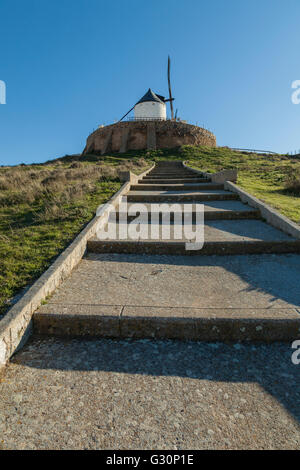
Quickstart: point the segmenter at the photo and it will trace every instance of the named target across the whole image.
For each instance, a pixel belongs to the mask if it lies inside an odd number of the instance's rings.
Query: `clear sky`
[[[67,154],[82,152],[87,135],[101,124],[109,124],[119,119],[150,87],[159,94],[167,95],[167,57],[169,53],[172,61],[172,88],[178,115],[189,122],[204,126],[215,133],[219,145],[286,152],[300,149],[300,106],[292,103],[292,82],[300,79],[300,0],[26,0],[0,0],[0,79],[6,83],[6,104],[0,104],[0,164],[10,164],[40,162]]]

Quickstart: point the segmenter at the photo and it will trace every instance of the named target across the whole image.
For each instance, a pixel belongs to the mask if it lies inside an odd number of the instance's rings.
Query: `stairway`
[[[241,202],[237,194],[229,191],[224,190],[224,185],[214,183],[183,166],[182,162],[159,162],[154,169],[137,183],[132,185],[127,195],[127,214],[119,208],[116,215],[116,240],[102,240],[96,237],[88,241],[88,251],[96,253],[136,253],[204,255],[219,254],[217,255],[263,253],[291,253],[300,252],[300,241],[295,239],[261,220],[259,211]],[[154,212],[153,204],[180,204],[181,209],[192,207],[190,224],[196,224],[195,204],[204,204],[204,246],[197,250],[186,250],[186,242],[191,241],[184,236],[180,239],[174,237],[175,226],[174,213],[170,212],[170,222],[163,210],[159,211],[152,223],[150,209]],[[143,224],[147,218],[149,239],[144,237],[133,240],[129,237],[124,240],[119,237],[121,225],[132,222],[138,214],[134,215],[129,214],[131,208],[138,203],[142,203],[145,210]],[[151,240],[150,229],[156,222],[159,226],[160,239]],[[170,224],[170,238],[166,240],[162,236],[162,226]]]
[[[33,318],[34,331],[38,334],[75,337],[152,338],[209,341],[260,341],[264,342],[283,341],[292,341],[300,336],[300,295],[298,281],[300,274],[300,252],[300,242],[263,221],[259,211],[243,203],[236,194],[183,166],[181,162],[159,162],[152,171],[131,187],[127,195],[127,207],[121,202],[114,217],[109,222],[116,231],[117,238],[104,240],[96,237],[88,240],[86,254],[67,280],[62,283],[48,302],[36,311]],[[194,228],[197,216],[195,203],[204,205],[204,246],[200,249],[186,250],[186,243],[192,241],[184,234],[180,240],[175,237],[178,224],[178,209],[190,207],[190,226]],[[143,219],[140,227],[146,227],[149,234],[154,226],[159,239],[122,237],[122,228],[130,226],[138,214],[129,212],[136,207]],[[152,206],[158,204],[178,204],[169,215],[164,207]],[[162,234],[166,228],[171,234],[167,240]]]

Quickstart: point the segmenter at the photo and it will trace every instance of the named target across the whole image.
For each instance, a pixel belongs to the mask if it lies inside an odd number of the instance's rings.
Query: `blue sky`
[[[0,164],[10,164],[40,162],[63,155],[82,152],[87,135],[101,124],[109,124],[120,118],[150,87],[159,94],[167,94],[167,57],[169,53],[172,61],[172,86],[178,115],[189,122],[205,126],[216,134],[218,144],[236,147],[273,150],[280,152],[300,150],[300,105],[291,103],[292,82],[300,79],[300,35],[299,30],[300,0],[292,0],[171,0],[0,0],[0,26],[0,80],[5,81],[7,89],[6,104],[0,104]]]

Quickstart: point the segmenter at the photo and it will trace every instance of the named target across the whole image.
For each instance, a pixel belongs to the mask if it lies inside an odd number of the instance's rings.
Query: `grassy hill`
[[[117,171],[129,169],[137,174],[142,172],[155,161],[164,160],[186,160],[191,167],[212,172],[227,168],[239,168],[238,185],[274,207],[297,223],[300,223],[300,159],[284,156],[270,156],[240,153],[226,148],[210,148],[185,146],[178,150],[166,150],[130,152],[120,155],[75,157],[67,156],[41,164],[0,167],[0,313],[4,313],[17,298],[21,289],[31,284],[49,265],[94,215],[97,207],[109,199],[121,186]]]
[[[238,185],[256,197],[277,209],[277,210],[297,223],[300,223],[300,159],[287,156],[271,155],[247,154],[239,152],[235,152],[227,148],[205,149],[187,147],[182,151],[191,167],[205,169],[206,171],[213,172],[226,168],[238,168]]]
[[[106,202],[122,185],[118,177],[118,170],[125,170],[130,169],[138,174],[147,168],[148,162],[136,156],[130,160],[115,157],[93,158],[80,161],[75,157],[65,157],[39,165],[21,165],[13,167],[0,167],[0,314],[5,312],[17,298],[13,298],[21,289],[29,285],[44,272],[58,254],[73,240],[75,236],[93,217],[99,204]]]

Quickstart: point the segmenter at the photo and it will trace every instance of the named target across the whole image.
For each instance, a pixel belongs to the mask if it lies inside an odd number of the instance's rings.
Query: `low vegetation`
[[[74,237],[93,217],[99,204],[106,202],[122,185],[118,177],[119,171],[125,171],[129,169],[137,173],[144,171],[147,166],[147,162],[140,158],[134,158],[130,161],[114,157],[92,159],[88,159],[82,162],[73,157],[60,159],[40,165],[21,165],[13,167],[0,167],[0,314],[5,312],[18,297],[13,297],[21,290],[32,283],[38,276],[42,274],[57,255],[72,241]]]
[[[286,192],[296,196],[300,196],[300,167],[293,172],[291,171],[287,178],[286,177],[285,190]]]
[[[270,205],[295,222],[300,224],[300,159],[294,157],[282,155],[275,155],[247,154],[239,152],[235,152],[227,148],[215,148],[217,149],[185,147],[182,152],[189,164],[195,168],[213,172],[226,168],[238,168],[238,185],[261,200]]]
[[[178,150],[132,151],[122,155],[114,154],[100,157],[92,155],[81,158],[77,156],[67,156],[38,165],[20,165],[13,167],[0,167],[0,313],[4,313],[17,298],[20,293],[40,275],[94,215],[97,207],[106,201],[120,188],[119,171],[130,170],[138,174],[143,171],[155,161],[164,160],[183,160],[193,167],[204,171],[213,172],[226,168],[238,168],[238,184],[247,191],[269,204],[294,221],[300,224],[300,159],[291,156],[246,154],[225,148],[212,148],[184,146]]]

